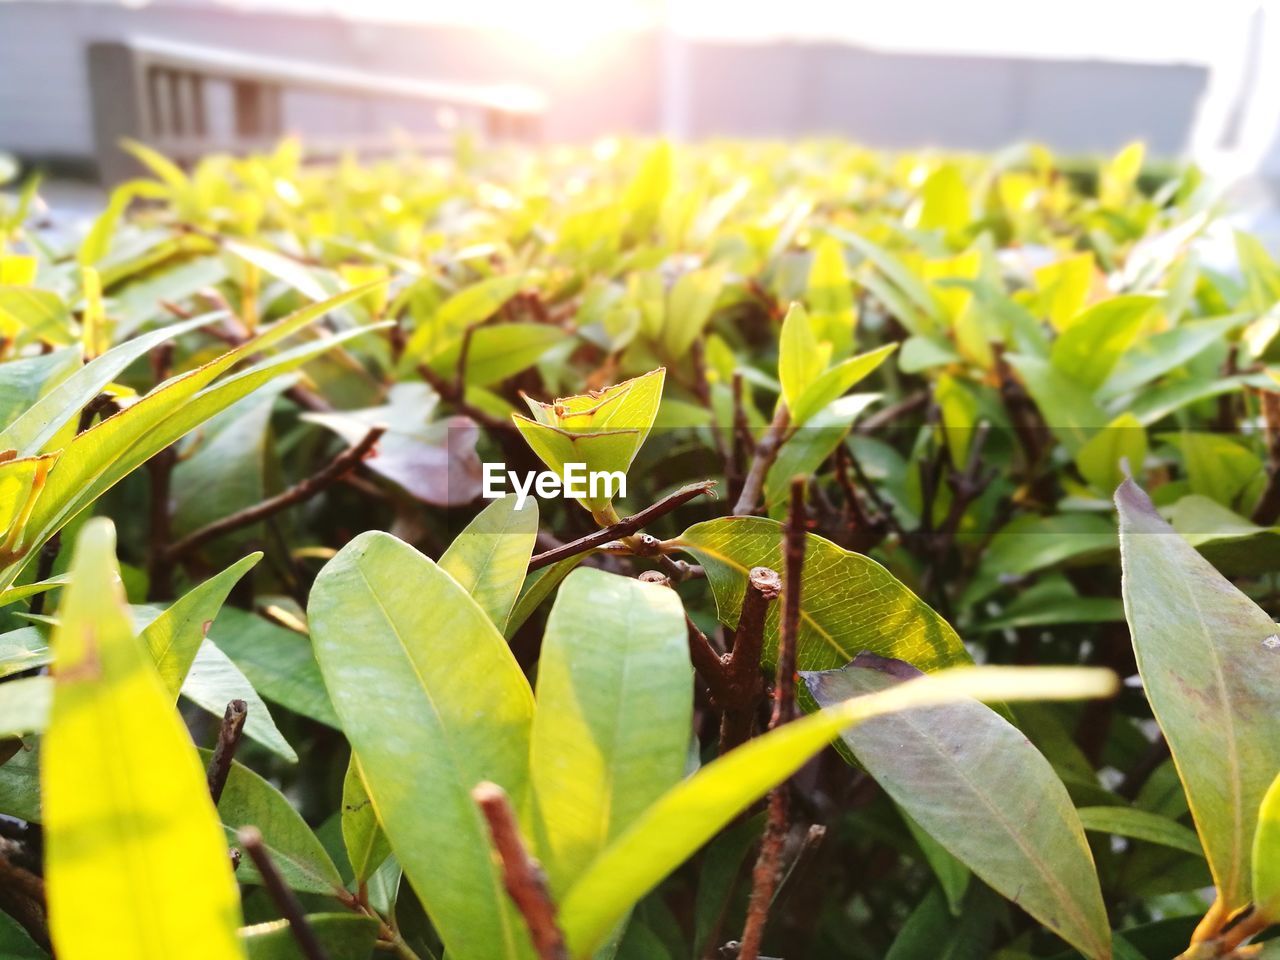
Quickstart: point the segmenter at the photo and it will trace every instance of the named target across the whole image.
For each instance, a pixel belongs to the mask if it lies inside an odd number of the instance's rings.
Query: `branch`
[[[353,470],[370,452],[385,432],[385,426],[372,426],[360,441],[338,455],[319,472],[271,498],[200,528],[170,546],[166,552],[166,557],[170,563],[178,561],[209,541],[243,527],[250,526],[291,506],[312,498]]]
[[[49,579],[52,575],[53,568],[61,546],[61,531],[59,530],[44,544],[38,556],[35,582],[41,582]],[[30,604],[29,612],[34,615],[43,615],[48,591],[42,591],[33,597]]]
[[[726,705],[721,725],[719,751],[721,755],[749,739],[757,706],[764,693],[760,664],[763,645],[765,620],[769,606],[781,594],[782,582],[777,572],[765,567],[754,567],[750,572],[731,651],[726,662],[727,680],[732,691],[731,699]]]
[[[733,510],[733,516],[752,515],[758,504],[769,469],[775,460],[789,424],[789,413],[784,403],[779,402],[773,419],[765,433],[756,445],[751,465],[744,482],[742,492]]]
[[[531,557],[528,570],[532,571],[634,534],[642,528],[693,499],[704,494],[714,496],[716,481],[706,480],[685,486],[655,503],[630,516],[581,538]]]
[[[1267,482],[1263,493],[1258,500],[1251,517],[1253,522],[1262,526],[1273,526],[1280,517],[1280,393],[1269,391],[1261,391],[1261,409],[1267,441]]]
[[[920,391],[905,398],[862,419],[855,428],[855,433],[864,436],[871,435],[909,414],[914,412],[923,407],[929,402],[929,393],[925,391]]]
[[[215,806],[219,803],[229,774],[234,756],[240,742],[247,716],[247,703],[240,699],[233,699],[227,705],[219,731],[217,742],[210,761],[207,773],[209,791]]]
[[[254,826],[245,826],[237,832],[239,843],[249,855],[262,878],[264,886],[271,898],[287,921],[300,952],[308,960],[328,960],[327,956],[307,921],[300,903],[283,879],[265,846],[261,832]]]
[[[556,907],[551,895],[545,875],[537,862],[529,854],[520,836],[515,817],[506,794],[497,784],[485,782],[473,789],[472,796],[487,820],[492,840],[502,862],[505,888],[527,924],[532,942],[540,960],[569,960],[568,949],[556,919]]]
[[[770,724],[771,730],[791,721],[795,712],[796,647],[799,623],[801,592],[800,587],[806,543],[806,521],[804,498],[807,481],[805,477],[796,477],[791,481],[790,502],[783,544],[785,571],[783,583],[783,608],[779,639],[774,708]],[[785,780],[770,792],[767,826],[753,873],[747,916],[738,956],[742,960],[758,960],[769,911],[780,876],[781,858],[789,826],[789,807],[788,784]]]
[[[35,943],[47,952],[52,952],[47,923],[47,911],[44,884],[40,877],[13,862],[8,855],[11,844],[6,842],[0,850],[0,907],[22,927]]]

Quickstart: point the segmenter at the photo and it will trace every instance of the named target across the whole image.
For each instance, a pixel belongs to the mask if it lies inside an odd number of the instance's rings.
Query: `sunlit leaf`
[[[165,960],[197,951],[202,958],[239,958],[244,955],[236,937],[240,909],[229,858],[195,750],[163,686],[134,635],[120,589],[114,555],[114,533],[109,521],[93,520],[81,530],[53,638],[55,687],[52,715],[40,754],[50,931],[60,958],[100,958],[103,944],[131,957]]]
[[[692,678],[683,610],[678,595],[669,589],[589,568],[571,572],[561,587],[547,623],[538,670],[537,701],[531,736],[531,776],[539,819],[538,835],[545,838],[546,864],[553,890],[566,890],[575,876],[646,808],[684,775],[692,707]]]
[[[359,535],[325,566],[312,589],[308,612],[318,660],[335,707],[359,763],[371,801],[399,862],[449,949],[458,960],[524,956],[529,948],[525,928],[510,904],[491,854],[488,830],[469,793],[481,780],[499,783],[520,806],[528,783],[528,744],[534,697],[504,639],[473,599],[449,575],[407,545],[386,534],[373,532]],[[370,683],[380,692],[370,698]]]

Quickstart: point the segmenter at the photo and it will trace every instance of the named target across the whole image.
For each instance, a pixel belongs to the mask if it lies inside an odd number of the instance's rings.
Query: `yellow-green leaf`
[[[140,960],[236,960],[245,956],[236,935],[240,909],[228,853],[197,754],[171,700],[134,635],[121,590],[114,553],[114,530],[108,521],[94,519],[81,530],[53,638],[55,689],[50,723],[41,749],[41,779],[46,849],[46,877],[51,937],[61,960],[99,960],[106,943],[114,953]]]
[[[1076,668],[967,667],[947,671],[824,709],[778,728],[713,761],[661,797],[593,861],[562,900],[559,918],[575,960],[590,956],[632,905],[761,795],[793,773],[847,726],[893,711],[969,698],[1002,701],[1108,696],[1116,690],[1116,677],[1107,670]]]
[[[561,587],[547,623],[538,669],[537,705],[532,728],[530,763],[540,837],[546,837],[544,862],[554,891],[562,892],[602,848],[684,775],[692,708],[692,677],[683,609],[678,595],[671,589],[588,568],[572,572]]]

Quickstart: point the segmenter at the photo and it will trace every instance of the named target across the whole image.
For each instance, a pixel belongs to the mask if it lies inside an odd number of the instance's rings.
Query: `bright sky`
[[[858,42],[881,48],[1152,61],[1208,62],[1242,54],[1251,12],[1262,2],[1280,15],[1277,0],[789,0],[785,4],[728,0],[466,0],[233,0],[223,0],[231,4],[323,11],[359,18],[461,23],[512,28],[553,52],[567,52],[609,32],[643,27],[666,18],[681,35],[738,40],[781,38]]]

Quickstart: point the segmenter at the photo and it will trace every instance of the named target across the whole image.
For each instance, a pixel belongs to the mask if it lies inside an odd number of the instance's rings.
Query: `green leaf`
[[[1259,811],[1252,851],[1252,894],[1255,907],[1260,914],[1270,920],[1280,917],[1280,774],[1278,774],[1264,795]]]
[[[18,737],[28,734],[43,732],[47,725],[53,693],[53,680],[47,676],[33,676],[13,680],[4,684],[0,692],[0,737]]]
[[[554,891],[564,891],[576,875],[640,813],[684,776],[691,721],[693,684],[683,607],[674,590],[585,567],[570,574],[561,587],[547,623],[538,669],[537,704],[531,734],[531,776],[539,819],[538,836],[545,838],[545,864]]]
[[[24,541],[25,552],[20,561],[0,570],[0,586],[10,585],[39,544],[137,466],[205,420],[272,378],[343,339],[337,336],[269,359],[207,390],[203,389],[240,361],[315,322],[327,312],[366,292],[358,288],[296,312],[246,343],[195,370],[170,379],[126,409],[76,436],[66,447],[57,461],[61,469],[51,471],[31,514],[31,527],[37,532]]]
[[[1273,735],[1274,705],[1280,697],[1280,674],[1275,669],[1280,646],[1275,622],[1250,599],[1224,578],[1157,514],[1144,492],[1130,480],[1116,491],[1123,570],[1123,593],[1138,666],[1154,714],[1169,743],[1223,904],[1232,911],[1250,900],[1250,847],[1262,799],[1280,765],[1280,740]]]
[[[1127,464],[1129,471],[1140,475],[1147,455],[1148,444],[1145,429],[1132,413],[1126,412],[1117,417],[1080,447],[1075,456],[1075,462],[1083,478],[1098,491],[1112,492],[1126,476],[1121,464]]]
[[[246,826],[255,826],[261,831],[267,849],[285,881],[292,889],[322,895],[331,895],[343,886],[337,868],[319,840],[287,798],[275,787],[255,772],[237,761],[233,761],[217,810],[229,843],[236,845],[236,830]],[[236,873],[241,882],[261,883],[261,878],[247,856],[241,863]],[[211,755],[210,751],[201,750],[200,754],[207,763]]]
[[[354,881],[357,887],[363,887],[390,853],[390,846],[380,826],[360,773],[358,759],[353,755],[348,765],[343,785],[341,823],[344,844],[354,875]]]
[[[0,449],[17,449],[20,456],[30,456],[41,452],[64,424],[80,416],[80,410],[96,396],[135,360],[166,341],[218,319],[219,315],[211,314],[146,333],[115,347],[84,365],[46,393],[0,433]]]
[[[255,614],[224,606],[210,632],[218,647],[228,655],[263,697],[292,711],[334,728],[340,725],[329,699],[310,641],[307,637]]]
[[[45,634],[35,626],[20,628],[0,635],[0,678],[37,667],[43,666],[51,662],[51,653],[47,645]]]
[[[177,535],[183,535],[262,501],[268,496],[267,474],[271,456],[270,422],[279,395],[289,384],[290,378],[282,377],[241,399],[205,423],[192,443],[184,444],[171,476],[172,526]],[[234,551],[237,543],[252,539],[257,530],[252,527],[228,539],[226,550]]]
[[[526,930],[510,903],[491,852],[488,828],[469,793],[482,780],[500,784],[520,809],[525,799],[533,696],[503,637],[472,598],[448,574],[404,543],[385,533],[369,532],[356,537],[323,568],[312,589],[308,613],[318,660],[336,710],[361,767],[370,798],[398,860],[453,957],[461,960],[527,956],[529,948]]]
[[[1121,295],[1104,300],[1083,312],[1054,341],[1050,354],[1050,362],[1055,369],[1071,380],[1091,390],[1099,388],[1111,373],[1120,358],[1134,342],[1148,315],[1159,301],[1156,297],[1145,295]]]
[[[1098,391],[1101,398],[1113,398],[1138,389],[1163,375],[1185,365],[1214,344],[1220,343],[1233,330],[1242,325],[1246,318],[1240,314],[1219,318],[1191,321],[1141,340],[1122,355],[1110,375]]]
[[[553,593],[567,575],[581,563],[590,554],[582,553],[559,561],[556,563],[531,572],[527,575],[516,602],[508,619],[504,634],[509,640],[547,597]]]
[[[897,344],[890,344],[871,351],[842,361],[835,366],[823,372],[809,383],[791,411],[794,425],[802,425],[846,392],[880,366],[896,350]]]
[[[962,230],[968,225],[972,217],[970,196],[961,174],[954,164],[945,163],[928,176],[921,189],[920,204],[914,226],[924,230],[939,229],[949,231]]]
[[[1036,269],[1034,275],[1040,303],[1044,308],[1053,327],[1060,331],[1065,329],[1081,315],[1080,311],[1088,298],[1095,270],[1094,255],[1088,251],[1063,258],[1053,263]]]
[[[196,586],[143,627],[141,637],[150,653],[160,677],[175,699],[179,692],[210,626],[216,617],[232,588],[264,555],[260,552],[255,552],[236,562],[220,573]]]
[[[328,960],[368,960],[378,935],[379,925],[376,918],[347,913],[307,914],[306,922],[318,939]],[[250,960],[304,960],[287,920],[276,920],[242,928],[239,935]]]
[[[70,581],[66,575],[61,575],[45,580],[13,587],[0,591],[0,608],[19,601],[63,586]]]
[[[808,420],[803,428],[793,431],[783,444],[766,476],[764,499],[771,512],[782,509],[787,499],[791,479],[798,475],[812,476],[842,442],[859,415],[873,403],[880,399],[882,395],[868,393],[840,397]]]
[[[234,699],[244,700],[248,709],[243,734],[290,763],[296,763],[299,757],[276,726],[272,715],[250,682],[230,658],[208,638],[201,643],[181,689],[182,695],[215,717],[221,719],[229,702]]]
[[[536,541],[539,511],[536,499],[529,498],[522,509],[516,510],[517,497],[513,494],[492,502],[457,536],[440,558],[438,565],[468,592],[500,631],[505,631],[509,616],[520,592]]]
[[[926,956],[934,960],[985,960],[990,957],[996,916],[981,900],[981,890],[968,898],[962,911],[948,910],[949,903],[933,888],[911,913],[885,956],[885,960],[913,960]]]
[[[1047,516],[1024,515],[1007,524],[995,535],[982,559],[982,571],[990,577],[1018,577],[1068,561],[1114,550],[1116,543],[1115,529],[1105,518],[1091,513],[1061,513]]]
[[[794,416],[802,397],[827,367],[832,348],[830,343],[820,343],[813,330],[804,307],[797,303],[792,303],[784,318],[780,336],[778,374],[782,389],[783,398],[797,423],[802,422],[800,418]]]
[[[951,626],[874,560],[841,548],[826,539],[809,534],[801,583],[801,615],[796,658],[800,669],[819,670],[842,666],[864,650],[913,662],[930,671],[969,661],[968,653]],[[781,571],[781,524],[764,518],[730,517],[699,523],[681,534],[676,543],[702,563],[715,596],[719,621],[730,627],[737,624],[749,570],[758,565]],[[772,604],[766,620],[765,661],[771,667],[777,643],[779,604]]]
[[[1069,794],[1049,763],[1016,727],[989,708],[971,699],[922,709],[904,710],[846,729],[841,738],[879,785],[929,834],[985,882],[1090,957],[1109,957],[1109,925],[1090,851]],[[897,687],[922,675],[911,664],[863,653],[842,669],[802,675],[812,695],[822,708]]]
[[[1072,456],[1094,436],[1098,429],[1105,426],[1111,419],[1092,398],[1092,389],[1064,373],[1057,365],[1032,356],[1009,354],[1006,358],[1020,376],[1046,423]]]
[[[7,430],[19,418],[25,416],[41,397],[57,387],[75,372],[83,369],[81,351],[78,345],[56,349],[44,354],[12,360],[0,364],[0,429]]]
[[[270,249],[256,246],[235,239],[227,238],[221,242],[224,249],[270,275],[275,277],[313,301],[325,300],[332,293],[318,276],[318,272],[296,260]]]
[[[231,865],[197,755],[170,698],[135,637],[119,584],[112,525],[94,518],[80,531],[53,638],[55,687],[51,719],[41,748],[41,779],[46,852],[45,871],[51,937],[62,960],[101,958],[104,943],[115,952],[142,960],[165,960],[189,954],[191,943],[199,943],[202,957],[235,960],[244,956],[236,937],[240,910]]]
[[[1231,507],[1251,485],[1261,479],[1264,472],[1263,463],[1256,454],[1234,438],[1213,433],[1184,431],[1180,433],[1160,436],[1176,446],[1181,452],[1191,492],[1211,498],[1226,507]]]
[[[1113,806],[1081,807],[1077,812],[1084,827],[1088,831],[1106,833],[1157,844],[1184,851],[1196,856],[1203,856],[1203,849],[1194,831],[1162,815],[1131,807]]]
[[[567,335],[561,328],[541,323],[507,323],[481,326],[472,331],[468,345],[464,378],[466,387],[485,387],[507,379],[534,365],[549,349],[565,340]],[[454,377],[463,344],[459,341],[432,358],[431,368],[448,379]]]
[[[694,342],[709,322],[724,285],[725,270],[718,265],[683,273],[674,283],[667,298],[663,335],[667,356],[674,360],[684,357],[692,347]]]
[[[446,348],[469,328],[491,317],[526,284],[526,277],[522,274],[489,277],[464,288],[444,301],[427,322],[422,324],[414,331],[406,345],[401,367],[402,372],[412,371],[415,364],[430,359]]]
[[[842,244],[835,237],[825,236],[815,244],[807,281],[805,299],[809,309],[812,327],[818,337],[832,345],[832,356],[837,360],[842,359],[852,352],[856,325],[858,320],[856,304]]]
[[[913,820],[906,812],[899,808],[899,813],[933,872],[946,898],[947,904],[952,914],[957,916],[961,913],[965,895],[970,886],[972,873],[967,866],[949,852]]]
[[[832,234],[856,250],[884,275],[891,289],[901,294],[905,301],[926,318],[931,329],[911,329],[911,333],[922,334],[939,332],[946,327],[947,319],[941,303],[926,283],[903,263],[901,259],[865,237],[848,231],[832,230]],[[907,323],[904,316],[895,310],[895,315]],[[863,284],[870,286],[864,277]]]
[[[658,412],[665,376],[665,368],[659,368],[646,374],[590,394],[558,399],[550,404],[528,400],[533,419],[513,415],[515,426],[544,463],[563,478],[565,463],[582,463],[588,473],[625,473],[650,431]],[[578,499],[604,526],[614,519],[611,498],[599,495]]]
[[[0,285],[0,333],[23,342],[44,341],[62,346],[76,342],[76,331],[70,309],[62,297],[52,291],[24,286]]]
[[[928,676],[879,693],[863,697],[809,715],[771,731],[718,758],[662,796],[591,863],[562,900],[559,917],[573,957],[584,958],[605,939],[631,906],[750,804],[793,773],[841,731],[853,724],[894,711],[972,697],[1001,701],[1110,695],[1115,689],[1114,674],[1094,669],[966,667]]]

